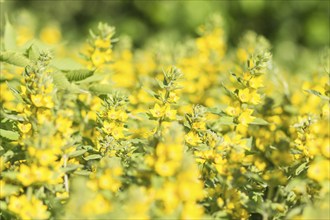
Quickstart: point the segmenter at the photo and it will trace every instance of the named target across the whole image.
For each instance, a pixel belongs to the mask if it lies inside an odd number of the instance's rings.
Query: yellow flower
[[[330,107],[328,103],[327,103],[323,105],[322,109],[322,113],[323,117],[329,118],[330,114]]]
[[[158,104],[156,103],[154,106],[154,108],[150,110],[151,115],[156,118],[160,118],[164,116],[165,114],[165,109]]]
[[[241,110],[240,107],[236,107],[228,106],[225,110],[226,113],[230,116],[234,116],[234,117],[238,116]]]
[[[117,110],[117,112],[114,108],[110,109],[107,113],[108,119],[113,120],[118,120],[123,122],[127,120],[128,117],[126,112],[122,110]]]
[[[59,158],[54,154],[53,149],[46,149],[44,150],[37,150],[34,155],[37,160],[38,158],[38,162],[43,166],[47,166],[50,165],[55,164],[56,160]]]
[[[48,95],[48,96],[43,97],[42,102],[43,104],[42,105],[47,108],[52,108],[54,107],[54,103],[52,97]]]
[[[194,202],[188,202],[184,204],[183,209],[181,215],[181,219],[185,220],[198,219],[202,219],[203,213],[204,212],[202,206],[199,205]]]
[[[167,214],[169,214],[173,212],[177,207],[178,206],[180,201],[178,196],[177,193],[177,188],[175,184],[175,183],[170,182],[166,182],[163,186],[156,194],[157,199],[163,201],[164,205],[164,212]]]
[[[100,194],[96,194],[95,198],[89,200],[83,205],[82,209],[82,213],[86,215],[87,216],[95,216],[103,214],[110,212],[113,208],[112,204]]]
[[[25,195],[18,196],[20,197],[14,196],[10,197],[8,208],[11,211],[18,215],[22,219],[48,219],[50,215],[50,214],[47,210],[47,206],[42,203],[42,201],[38,200],[33,194],[31,200],[28,200],[27,196]]]
[[[28,204],[28,200],[26,196],[27,195],[20,195],[22,196],[17,197],[19,196],[11,196],[9,200],[8,209],[13,212],[17,214],[19,214],[24,206],[27,204]]]
[[[179,99],[179,96],[174,92],[170,92],[169,95],[168,102],[172,103],[176,103]]]
[[[116,123],[116,126],[111,130],[111,134],[116,140],[121,139],[125,137],[124,132],[123,134],[124,129],[123,125],[119,123]]]
[[[111,184],[112,186],[113,178],[109,175],[105,174],[101,176],[98,179],[98,183],[100,188],[103,189],[109,189],[109,191],[112,187]]]
[[[161,158],[157,160],[155,164],[155,169],[158,174],[162,176],[173,176],[176,171],[180,164],[181,163],[179,163],[175,161],[165,161],[165,160]]]
[[[116,126],[116,123],[114,122],[108,123],[110,122],[104,121],[102,130],[106,133],[109,134],[111,134],[113,130]]]
[[[254,92],[253,90],[250,94],[250,98],[249,102],[255,105],[259,104],[261,102],[261,98],[260,94],[258,94],[256,90]]]
[[[97,39],[96,41],[95,39],[94,45],[99,48],[109,48],[111,44],[111,40],[109,39]]]
[[[330,144],[328,139],[326,137],[325,139],[321,145],[321,153],[326,157],[330,159]]]
[[[205,131],[206,129],[206,123],[201,121],[199,122],[195,122],[192,124],[192,128],[196,130]]]
[[[240,62],[244,63],[246,62],[248,58],[248,54],[245,49],[241,48],[240,47],[237,51],[237,58],[238,58]]]
[[[32,125],[29,123],[20,123],[17,125],[20,131],[25,134],[29,132],[31,129]]]
[[[195,164],[191,164],[190,166],[186,168],[188,170],[182,171],[180,172],[177,177],[177,181],[178,193],[181,200],[186,202],[190,201],[194,201],[198,200],[203,199],[204,195],[203,190],[203,183],[198,179],[200,175],[199,171],[196,165]]]
[[[170,120],[175,120],[176,118],[177,111],[175,110],[173,110],[169,107],[171,106],[169,106],[165,108],[165,113],[166,117]]]
[[[259,171],[261,171],[265,170],[265,169],[267,165],[264,161],[258,158],[257,158],[254,163],[254,164]]]
[[[249,102],[250,98],[250,92],[248,88],[244,88],[246,89],[240,90],[239,89],[238,96],[241,101],[246,103]]]
[[[37,114],[37,120],[38,124],[43,124],[50,121],[50,119],[52,115],[51,111],[48,109],[38,109]]]
[[[41,94],[37,94],[35,95],[31,95],[31,100],[33,104],[37,107],[42,107],[43,105],[43,98]]]
[[[24,186],[28,186],[32,184],[34,181],[35,183],[35,177],[33,173],[29,167],[27,165],[23,164],[20,167],[19,174],[18,172],[17,178]]]
[[[117,111],[113,108],[112,108],[108,110],[107,115],[108,119],[113,120],[114,120],[118,119],[119,111]]]
[[[91,57],[92,62],[94,65],[94,66],[98,67],[105,63],[106,62],[105,58],[105,54],[99,50],[95,50]]]
[[[54,44],[58,43],[61,39],[61,31],[56,27],[47,27],[43,29],[42,30],[40,35],[40,39],[44,42],[50,44]]]
[[[189,144],[193,146],[197,146],[200,142],[201,144],[201,140],[197,133],[196,133],[192,131],[189,132],[189,133],[185,135],[185,141]]]
[[[224,203],[223,199],[220,197],[217,199],[217,204],[220,208],[223,207]]]
[[[312,179],[318,182],[321,182],[325,180],[329,180],[330,178],[330,164],[329,160],[324,159],[319,161],[314,161],[309,168],[307,172],[307,176]]]
[[[31,168],[31,170],[34,176],[36,182],[51,182],[52,178],[52,172],[49,168],[40,166],[33,165]]]
[[[239,123],[244,126],[249,126],[247,125],[254,121],[255,117],[251,116],[253,112],[253,110],[251,109],[247,109],[243,111],[238,118]]]
[[[249,83],[250,87],[255,88],[253,89],[257,89],[265,86],[263,84],[263,80],[262,76],[257,76],[259,77],[254,77],[249,80]]]
[[[247,103],[251,103],[255,105],[260,103],[261,102],[261,98],[259,94],[258,94],[256,90],[252,91],[249,90],[249,88],[246,88],[242,90],[239,90],[238,95],[239,98],[242,102]]]
[[[69,197],[69,193],[65,191],[66,192],[56,192],[56,197],[59,199],[68,199]]]

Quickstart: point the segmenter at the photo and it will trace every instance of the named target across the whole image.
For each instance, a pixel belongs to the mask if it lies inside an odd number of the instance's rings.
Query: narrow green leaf
[[[251,150],[253,141],[253,137],[249,137],[251,138],[247,138],[246,141],[246,145],[249,149],[250,150]]]
[[[301,212],[302,212],[303,208],[301,205],[300,207],[298,207],[291,209],[288,213],[286,217],[286,219],[294,219],[294,217],[299,216],[300,216]]]
[[[16,132],[8,130],[0,129],[0,136],[9,140],[14,141],[18,140],[20,136],[18,132]]]
[[[0,210],[7,210],[7,202],[3,201],[0,201]]]
[[[222,82],[221,85],[224,89],[227,94],[227,95],[236,100],[238,100],[238,98],[236,94],[232,91],[227,88]]]
[[[71,84],[63,73],[59,71],[52,73],[52,75],[54,84],[55,84],[58,89],[68,89],[68,91],[71,86]]]
[[[84,149],[82,150],[78,150],[68,154],[68,155],[70,158],[75,157],[82,155],[88,151]]]
[[[27,49],[26,53],[28,58],[33,61],[37,61],[40,55],[40,53],[38,47],[33,44]]]
[[[149,95],[158,99],[159,97],[160,96],[153,91],[148,89],[144,89],[144,91],[146,91]]]
[[[80,69],[78,70],[63,70],[61,71],[65,73],[65,75],[69,81],[80,81],[85,79],[93,75],[94,73],[95,72],[90,70],[84,69]]]
[[[269,123],[263,119],[259,118],[255,118],[253,122],[252,122],[249,124],[256,125],[268,125]]]
[[[226,115],[223,113],[228,106],[226,105],[218,104],[220,105],[216,105],[218,106],[212,108],[208,108],[208,111],[211,113],[219,115]]]
[[[4,36],[4,46],[5,50],[15,50],[16,48],[16,34],[14,29],[8,20],[8,17],[6,20]]]
[[[78,170],[74,172],[74,174],[79,175],[85,176],[89,176],[92,172],[85,170]]]
[[[81,64],[77,62],[72,59],[68,58],[60,59],[56,58],[51,61],[51,65],[57,68],[57,69],[64,70],[70,70],[81,69],[85,67]]]
[[[219,124],[224,125],[235,125],[234,120],[234,118],[232,117],[226,116],[222,116],[224,117],[220,117],[220,119],[218,121]]]
[[[30,64],[30,60],[22,54],[14,52],[6,51],[1,51],[0,54],[0,61],[2,62],[6,62],[6,63],[22,67],[25,67]]]
[[[66,167],[61,169],[63,172],[68,172],[73,171],[79,168],[81,168],[84,166],[80,164],[71,164]]]
[[[303,90],[306,92],[319,97],[322,99],[329,101],[330,99],[330,98],[324,95],[318,91],[310,89],[311,90]]]
[[[98,159],[102,158],[102,156],[98,154],[92,154],[94,155],[90,155],[84,158],[86,161]]]
[[[1,175],[2,177],[8,179],[12,180],[16,180],[17,182],[17,176],[18,172],[10,171],[5,171],[7,172],[2,172]]]
[[[73,93],[79,93],[88,92],[81,89],[76,85],[69,82],[66,76],[62,72],[58,71],[53,73],[52,72],[53,81],[56,87],[61,90],[65,90],[69,91]]]
[[[306,163],[303,163],[296,169],[295,174],[298,175],[306,169],[308,162],[304,162]]]
[[[4,184],[2,188],[1,187],[1,192],[3,197],[9,196],[13,194],[14,194],[19,191],[20,187],[14,185],[8,184]]]
[[[89,91],[90,91],[97,94],[109,94],[113,92],[113,90],[111,86],[112,85],[107,85],[103,84],[99,85],[97,84],[95,84],[89,87]]]
[[[23,99],[20,94],[20,92],[15,89],[10,83],[6,82],[7,85],[10,90],[15,97],[17,101],[21,102],[22,103],[23,103]]]

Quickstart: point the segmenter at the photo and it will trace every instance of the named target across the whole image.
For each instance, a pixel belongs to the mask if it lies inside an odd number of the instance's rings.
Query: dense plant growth
[[[20,34],[22,29],[13,27],[7,22],[0,56],[1,64],[1,110],[0,151],[1,165],[0,196],[1,218],[6,219],[236,219],[329,219],[330,150],[329,139],[329,100],[330,92],[328,63],[320,64],[305,82],[299,75],[289,75],[273,62],[268,41],[252,32],[245,33],[235,48],[228,48],[220,17],[214,16],[198,29],[199,37],[186,42],[170,45],[156,43],[139,50],[132,50],[129,39],[116,37],[115,29],[102,22],[93,30],[83,46],[74,45],[75,50],[60,43],[61,33],[53,27],[43,29],[40,40],[29,41],[28,35]]]

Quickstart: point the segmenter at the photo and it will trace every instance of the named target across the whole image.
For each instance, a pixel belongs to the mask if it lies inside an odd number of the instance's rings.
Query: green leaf
[[[33,61],[37,61],[40,55],[40,53],[38,47],[33,44],[27,49],[26,54],[29,59]]]
[[[143,90],[149,94],[149,95],[158,99],[159,99],[160,96],[158,94],[151,90],[143,88],[145,89]]]
[[[57,68],[57,69],[64,70],[70,70],[81,69],[85,67],[81,64],[77,62],[72,59],[69,58],[59,59],[56,58],[51,61],[51,65]]]
[[[218,106],[212,108],[208,108],[208,111],[211,113],[219,115],[226,115],[224,112],[227,107],[229,106],[226,105],[221,104],[217,105]]]
[[[322,99],[329,101],[330,99],[330,98],[324,95],[321,95],[323,94],[318,91],[314,90],[309,89],[311,90],[303,90],[313,95],[320,97]]]
[[[298,108],[296,106],[286,105],[284,107],[284,111],[291,114],[297,114],[298,112]]]
[[[107,85],[103,84],[99,85],[100,84],[95,84],[89,87],[89,91],[91,91],[92,92],[100,95],[101,94],[109,94],[113,92],[113,90],[111,86],[112,85]]]
[[[85,170],[78,170],[74,172],[74,174],[79,175],[85,176],[89,176],[92,172]]]
[[[102,158],[102,156],[98,154],[92,154],[94,155],[90,155],[84,158],[86,161],[98,159]]]
[[[252,122],[249,124],[256,125],[268,125],[269,123],[263,119],[259,118],[255,118],[253,122]]]
[[[2,177],[8,179],[17,181],[17,176],[18,172],[10,171],[6,171],[8,172],[2,172],[1,175]]]
[[[2,157],[4,161],[5,162],[12,158],[14,156],[14,152],[11,150],[7,150],[2,156]]]
[[[54,84],[55,84],[58,89],[68,89],[68,91],[71,86],[71,84],[66,77],[62,72],[57,71],[52,74]]]
[[[22,96],[21,98],[20,92],[15,89],[10,83],[6,82],[6,83],[8,87],[11,91],[14,96],[15,96],[16,100],[22,103],[24,102]]]
[[[249,137],[251,138],[247,138],[246,141],[246,145],[249,149],[250,150],[251,150],[253,141],[253,137]]]
[[[66,90],[74,93],[78,93],[87,92],[81,89],[76,85],[69,82],[66,76],[62,72],[58,71],[53,73],[52,72],[53,81],[56,87],[61,90]]]
[[[219,124],[224,125],[235,125],[234,121],[234,117],[226,116],[222,116],[224,117],[220,117],[220,119],[218,121]]]
[[[104,80],[104,75],[102,74],[96,74],[94,73],[93,75],[83,80],[79,81],[79,84],[89,83],[98,82],[102,80],[103,78]]]
[[[5,62],[9,64],[15,65],[16,66],[25,67],[30,64],[31,61],[26,57],[22,54],[14,52],[8,51],[1,51],[0,54],[0,60],[1,62]]]
[[[295,174],[298,175],[302,172],[304,171],[308,164],[308,162],[304,162],[306,163],[303,163],[296,169]]]
[[[84,149],[82,150],[78,150],[68,154],[68,155],[70,158],[75,157],[82,155],[88,151]]]
[[[222,82],[221,85],[225,90],[225,91],[227,94],[227,95],[236,100],[238,100],[239,99],[235,93],[227,88]]]
[[[1,189],[1,192],[3,197],[9,196],[13,194],[14,194],[19,191],[20,187],[14,185],[8,184],[6,182],[6,185],[5,183]]]
[[[85,69],[81,69],[77,70],[62,70],[62,72],[64,72],[66,77],[67,77],[69,81],[80,81],[85,79],[93,75],[94,73],[94,69],[93,71]]]
[[[14,141],[18,140],[20,136],[18,132],[16,132],[8,130],[0,129],[0,136],[12,141]]]
[[[288,213],[286,217],[286,219],[294,219],[294,217],[299,216],[301,213],[303,209],[303,207],[297,207],[292,209],[288,212]]]
[[[3,201],[0,201],[0,210],[7,210],[7,202]]]
[[[15,50],[16,48],[16,34],[14,29],[10,23],[7,17],[6,19],[5,29],[4,36],[4,46],[5,50]]]
[[[60,169],[62,170],[62,171],[67,173],[68,172],[73,171],[79,168],[81,168],[84,166],[80,164],[71,164],[66,167]]]

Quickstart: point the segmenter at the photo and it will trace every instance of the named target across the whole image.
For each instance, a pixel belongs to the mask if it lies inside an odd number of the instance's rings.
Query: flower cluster
[[[329,105],[330,95],[329,70],[318,68],[304,79],[300,76],[288,74],[273,62],[268,41],[263,37],[251,32],[246,33],[234,48],[228,45],[221,17],[214,16],[198,29],[199,36],[172,48],[163,43],[151,43],[140,50],[133,50],[129,39],[123,37],[114,46],[114,28],[101,23],[95,32],[91,31],[88,40],[73,46],[71,50],[56,44],[62,36],[60,30],[50,26],[41,30],[40,39],[44,44],[55,44],[53,53],[39,49],[46,46],[28,42],[36,34],[29,28],[30,33],[20,37],[24,29],[17,23],[17,37],[11,35],[16,32],[8,23],[1,52],[0,102],[1,124],[0,135],[0,217],[4,219],[257,219],[329,219],[330,172],[329,117]],[[73,51],[80,51],[85,48],[82,60]]]

